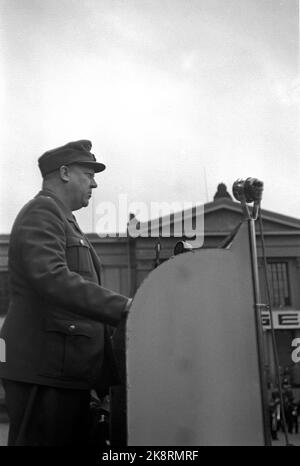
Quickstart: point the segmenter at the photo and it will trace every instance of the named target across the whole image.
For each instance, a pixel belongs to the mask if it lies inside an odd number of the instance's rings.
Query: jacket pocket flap
[[[85,247],[89,248],[89,245],[85,238],[78,237],[74,236],[70,236],[66,238],[66,247],[72,247],[76,246],[81,247]]]
[[[95,333],[93,328],[90,323],[72,321],[68,320],[62,320],[58,319],[56,320],[46,321],[46,331],[52,331],[65,334],[70,336],[73,335],[82,335],[88,337],[92,337]]]

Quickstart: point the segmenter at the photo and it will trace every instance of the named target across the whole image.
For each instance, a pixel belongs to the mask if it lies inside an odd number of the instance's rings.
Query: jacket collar
[[[72,212],[60,199],[56,194],[49,190],[41,190],[36,196],[36,197],[41,196],[48,196],[52,198],[53,198],[65,215],[67,219],[71,221],[76,223],[75,217],[73,216]]]
[[[43,196],[48,196],[52,198],[53,198],[65,215],[68,221],[71,221],[79,233],[80,232],[83,236],[83,233],[77,223],[76,219],[69,208],[51,191],[46,190],[42,190],[34,197]],[[88,239],[87,237],[86,239],[90,245],[90,249],[92,257],[92,258],[98,278],[99,284],[101,284],[100,267],[101,267],[98,256],[97,255],[92,245]]]

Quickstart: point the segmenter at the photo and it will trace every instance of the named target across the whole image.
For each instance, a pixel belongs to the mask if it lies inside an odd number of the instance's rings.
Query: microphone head
[[[250,177],[245,180],[240,179],[236,180],[233,184],[232,191],[234,196],[236,200],[240,201],[244,201],[247,203],[256,202],[261,202],[262,198],[263,189],[264,183],[256,178],[252,178]]]
[[[247,178],[245,182],[245,187],[246,197],[252,199],[248,202],[261,202],[264,185],[264,183],[256,178]]]
[[[189,243],[185,241],[178,241],[175,246],[174,249],[174,255],[177,255],[182,253],[191,251],[193,250],[193,246]]]
[[[245,195],[244,191],[244,187],[245,181],[241,179],[237,179],[233,184],[232,189],[233,195],[236,200],[241,201],[242,199]]]

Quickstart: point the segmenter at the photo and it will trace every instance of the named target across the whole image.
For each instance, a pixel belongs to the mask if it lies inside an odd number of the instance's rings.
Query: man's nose
[[[91,182],[91,187],[92,189],[97,188],[98,185],[97,184],[95,180],[93,178]]]

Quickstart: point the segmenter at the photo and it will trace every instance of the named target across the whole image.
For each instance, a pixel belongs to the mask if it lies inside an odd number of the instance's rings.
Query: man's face
[[[72,210],[77,210],[83,207],[88,206],[90,197],[92,196],[92,189],[96,188],[97,184],[94,178],[95,174],[94,170],[88,166],[80,165],[73,165],[68,167],[69,169],[69,181],[68,186],[71,199],[72,206]]]

